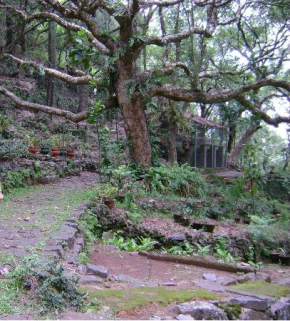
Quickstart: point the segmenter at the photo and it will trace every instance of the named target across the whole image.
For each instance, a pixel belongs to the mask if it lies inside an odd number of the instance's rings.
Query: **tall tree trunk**
[[[8,48],[8,52],[13,53],[14,53],[14,49],[13,42],[14,44],[14,39],[13,35],[15,35],[15,29],[13,33],[13,26],[12,11],[11,9],[7,9],[6,12],[6,47]]]
[[[168,160],[170,163],[172,165],[176,163],[177,163],[177,128],[176,123],[170,123],[169,126],[169,133],[168,140],[169,144],[168,149]]]
[[[89,86],[87,85],[79,85],[78,89],[79,101],[78,112],[82,112],[87,110],[88,109],[89,91]]]
[[[131,98],[129,95],[128,86],[128,82],[132,79],[132,75],[134,71],[134,65],[130,62],[118,61],[118,68],[117,93],[119,106],[121,107],[125,124],[125,128],[128,139],[129,140],[131,156],[133,160],[139,165],[146,167],[151,166],[152,158],[152,154],[149,134],[145,112],[143,98],[137,93],[133,94]]]
[[[233,149],[236,137],[236,124],[230,123],[229,126],[229,134],[227,148],[227,152],[230,153],[231,153],[232,149]]]
[[[260,124],[256,124],[248,128],[234,148],[229,156],[228,161],[228,166],[231,167],[237,167],[239,158],[242,152],[246,146],[250,141],[254,134],[261,128]]]
[[[0,27],[2,31],[0,35],[0,48],[3,53],[6,45],[6,11],[4,8],[1,12],[0,10]]]
[[[56,23],[52,21],[49,22],[48,43],[48,54],[49,66],[53,68],[56,66],[57,55],[56,42]],[[54,106],[55,104],[55,90],[54,81],[53,77],[48,76],[47,79],[47,105],[50,106]]]

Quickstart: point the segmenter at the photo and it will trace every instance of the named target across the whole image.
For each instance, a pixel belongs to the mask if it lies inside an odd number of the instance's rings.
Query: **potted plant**
[[[51,150],[51,145],[49,141],[44,141],[46,142],[42,142],[40,146],[40,153],[44,155],[46,155],[50,154]]]
[[[56,158],[60,156],[61,139],[58,135],[53,135],[51,139],[52,143],[52,148],[51,153],[52,157],[55,157]]]
[[[76,153],[76,145],[72,143],[68,144],[67,150],[67,154],[68,158],[72,160],[75,159]]]
[[[103,197],[102,200],[103,204],[104,204],[110,209],[116,208],[115,207],[115,200],[113,198],[109,197]]]
[[[39,139],[37,137],[34,137],[30,138],[30,145],[28,149],[29,152],[34,155],[38,153],[39,153],[40,150],[39,145]]]

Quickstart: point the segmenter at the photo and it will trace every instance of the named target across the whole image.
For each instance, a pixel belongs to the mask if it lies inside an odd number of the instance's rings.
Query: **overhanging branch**
[[[4,95],[14,102],[16,106],[16,108],[34,111],[35,112],[42,112],[51,115],[59,116],[76,123],[86,119],[88,115],[88,112],[84,112],[76,114],[66,110],[62,110],[57,108],[51,107],[44,105],[30,102],[23,100],[18,97],[13,93],[7,89],[2,86],[0,86],[0,93]]]
[[[90,75],[78,76],[72,76],[68,74],[52,68],[46,67],[43,65],[34,61],[27,61],[14,56],[10,54],[6,54],[3,56],[8,57],[12,59],[16,62],[22,65],[29,65],[35,68],[35,69],[42,70],[48,75],[56,78],[71,84],[87,84],[94,79]]]
[[[236,100],[248,110],[250,111],[255,115],[267,123],[276,127],[281,123],[290,123],[290,117],[281,116],[273,117],[275,118],[270,117],[267,113],[263,112],[262,110],[258,108],[243,96],[241,96],[236,98]]]
[[[208,38],[212,36],[207,30],[200,28],[193,28],[188,31],[162,37],[151,37],[147,39],[144,41],[144,45],[151,45],[164,46],[169,44],[170,43],[175,43],[185,39],[189,37],[193,34],[199,34],[203,35]]]

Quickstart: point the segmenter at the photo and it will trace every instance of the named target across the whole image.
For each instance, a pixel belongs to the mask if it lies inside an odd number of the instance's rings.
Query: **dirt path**
[[[89,195],[89,188],[95,185],[98,179],[98,175],[93,173],[83,172],[80,176],[68,177],[51,184],[31,187],[19,194],[6,199],[0,206],[0,263],[1,257],[9,255],[14,256],[21,256],[28,255],[33,250],[40,251],[45,243],[60,227],[62,222],[69,217],[73,210],[78,208],[81,204],[86,202]]]

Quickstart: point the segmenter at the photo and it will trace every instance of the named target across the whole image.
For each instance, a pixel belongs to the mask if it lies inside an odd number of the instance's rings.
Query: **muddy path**
[[[79,176],[68,177],[51,184],[30,187],[13,195],[7,197],[0,206],[0,258],[7,255],[14,256],[23,256],[28,255],[33,251],[41,250],[45,243],[60,227],[63,221],[70,217],[71,213],[88,200],[89,193],[89,189],[97,184],[98,178],[97,174],[88,172],[84,172]]]

